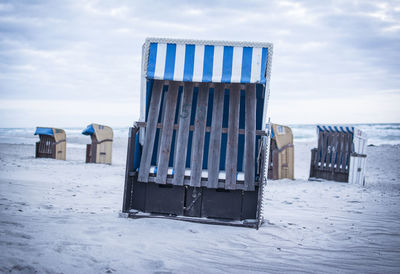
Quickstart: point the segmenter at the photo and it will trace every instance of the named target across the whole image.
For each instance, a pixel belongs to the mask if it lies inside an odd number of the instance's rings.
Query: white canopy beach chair
[[[141,105],[141,118],[130,130],[127,159],[123,209],[131,217],[161,217],[210,223],[222,223],[258,227],[262,220],[261,215],[262,194],[267,174],[266,164],[269,141],[265,118],[269,94],[268,89],[270,74],[272,51],[272,43],[258,43],[184,40],[148,38],[143,47]]]
[[[356,183],[363,184],[366,160],[367,135],[358,128],[351,126],[329,125],[317,125],[318,143],[318,147],[311,150],[310,179],[315,178],[320,178],[328,180],[332,180],[342,182]]]

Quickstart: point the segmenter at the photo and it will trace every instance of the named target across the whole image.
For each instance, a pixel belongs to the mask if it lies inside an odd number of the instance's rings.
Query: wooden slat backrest
[[[255,171],[256,165],[255,144],[257,135],[264,135],[264,131],[256,130],[256,112],[257,106],[256,85],[223,84],[164,81],[154,80],[146,122],[138,122],[137,126],[146,128],[145,136],[139,168],[138,181],[143,182],[149,182],[150,165],[156,165],[155,177],[150,180],[159,184],[171,183],[175,185],[188,185],[196,187],[220,188],[221,184],[226,189],[241,189],[253,191],[255,187],[256,176]],[[243,134],[244,155],[242,159],[238,159],[239,134]],[[237,179],[238,169],[237,161],[243,161],[244,182]],[[223,156],[225,160],[225,182],[221,182],[220,175],[220,161]],[[226,155],[221,147],[223,133],[227,134]],[[224,109],[229,112],[227,128],[223,128],[223,122]],[[244,128],[239,129],[239,119],[241,111],[244,118]],[[244,88],[244,109],[240,110],[241,92]],[[207,161],[207,178],[202,179],[203,167]],[[206,137],[206,132],[210,132],[208,145],[205,147]],[[213,100],[212,111],[208,111],[209,100]],[[164,85],[168,85],[168,90],[163,98]],[[229,103],[225,101],[225,94],[229,94]],[[192,105],[192,101],[197,101],[194,112]],[[179,88],[183,84],[182,93],[179,97]],[[189,138],[189,131],[193,131],[193,136]],[[173,174],[167,172],[173,166]],[[188,166],[190,169],[190,175],[186,174]],[[210,98],[209,93],[213,90],[214,94]],[[158,145],[154,144],[158,135]],[[195,94],[194,86],[199,88]],[[211,126],[207,128],[207,119]],[[174,135],[176,134],[175,141],[172,146]],[[204,160],[204,153],[209,153]],[[186,157],[190,154],[190,162]],[[169,163],[173,158],[173,165]],[[158,121],[161,115],[161,123]],[[156,162],[153,161],[156,154]],[[176,114],[178,118],[175,123]]]
[[[238,135],[239,125],[240,103],[240,84],[231,84],[229,100],[229,106],[228,129],[228,136],[226,156],[226,163],[225,168],[226,176],[225,189],[236,189],[237,164],[238,148]]]
[[[153,153],[154,143],[157,127],[156,127],[158,119],[162,94],[163,86],[163,81],[155,80],[153,84],[153,88],[150,103],[147,121],[146,132],[142,153],[139,170],[138,181],[144,182],[148,182],[149,170],[150,172],[151,158]]]
[[[172,137],[173,133],[174,117],[175,117],[179,86],[178,82],[172,82],[168,88],[167,96],[164,110],[163,123],[163,127],[162,131],[158,157],[157,170],[157,174],[156,183],[165,184],[167,176],[168,170],[168,165],[170,156]]]
[[[55,141],[54,137],[45,135],[39,135],[40,140],[39,147],[39,153],[48,154],[53,154],[55,149]]]
[[[247,86],[245,96],[245,137],[244,158],[244,162],[243,166],[244,168],[245,178],[244,182],[245,186],[248,190],[254,190],[255,174],[255,151],[256,129],[256,88],[255,84],[251,84]]]
[[[350,154],[352,150],[352,138],[353,138],[351,133],[335,132],[328,132],[320,131],[319,135],[317,153],[316,153],[313,164],[315,169],[331,172],[335,172],[348,173],[348,169],[350,157]]]
[[[205,133],[207,114],[209,94],[209,89],[207,84],[202,83],[199,87],[194,127],[195,127],[192,140],[191,163],[190,162],[191,167],[190,184],[191,186],[200,187],[201,185],[201,180],[203,159],[204,145]]]
[[[220,163],[220,151],[221,147],[222,127],[223,112],[224,102],[224,95],[225,89],[223,84],[217,84],[214,89],[212,120],[211,128],[209,149],[208,160],[208,183],[209,187],[214,188],[218,188],[218,183]]]

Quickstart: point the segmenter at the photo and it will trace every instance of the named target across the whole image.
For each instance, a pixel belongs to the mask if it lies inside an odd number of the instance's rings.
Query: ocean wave
[[[367,133],[368,137],[368,144],[379,145],[387,144],[390,145],[395,145],[400,144],[400,124],[358,124],[354,125]],[[35,128],[0,128],[0,143],[13,144],[24,144],[33,145],[38,141],[38,137],[33,135],[35,131]],[[290,125],[294,136],[294,142],[317,142],[317,134],[315,125],[300,125]],[[90,142],[90,138],[81,134],[83,128],[65,128],[67,139],[67,143],[73,146],[81,147]],[[114,128],[114,140],[115,144],[125,143],[128,137],[129,128]]]

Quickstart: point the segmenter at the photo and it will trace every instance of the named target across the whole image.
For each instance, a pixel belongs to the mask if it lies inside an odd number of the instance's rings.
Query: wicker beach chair
[[[87,145],[86,154],[86,163],[93,163],[112,164],[112,151],[113,135],[113,131],[110,127],[93,123],[87,126],[82,132],[82,134],[90,136],[92,143]]]
[[[341,182],[357,183],[364,184],[364,175],[366,160],[367,135],[359,129],[352,126],[324,125],[317,125],[318,143],[318,147],[311,150],[310,179],[319,178]]]
[[[294,179],[294,154],[293,135],[290,127],[276,124],[271,124],[271,138],[269,164],[268,178],[276,180],[285,178]]]
[[[180,40],[150,38],[146,40],[143,47],[141,105],[141,117],[130,130],[127,155],[125,187],[122,210],[134,218],[145,217],[159,217],[198,222],[258,227],[262,221],[262,198],[264,185],[266,184],[269,138],[268,126],[265,120],[269,91],[268,87],[269,83],[272,52],[272,44],[260,43]]]
[[[64,130],[56,128],[44,127],[37,127],[34,135],[39,135],[40,142],[36,142],[36,147],[35,158],[51,158],[61,160],[66,160],[66,135]]]

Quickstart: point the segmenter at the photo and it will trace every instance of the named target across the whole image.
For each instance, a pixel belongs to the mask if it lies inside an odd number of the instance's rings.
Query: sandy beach
[[[68,147],[66,161],[47,159],[34,159],[34,145],[0,144],[0,272],[23,273],[228,273],[398,273],[400,269],[400,170],[400,145],[369,146],[365,186],[334,182],[322,182],[308,181],[310,150],[315,144],[300,142],[295,144],[296,161],[295,170],[296,180],[268,181],[264,212],[265,223],[258,231],[254,229],[198,224],[171,220],[151,219],[129,219],[120,216],[125,172],[126,140],[122,137],[114,143],[113,165],[84,164],[84,148],[79,146]]]

